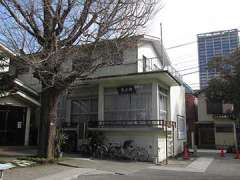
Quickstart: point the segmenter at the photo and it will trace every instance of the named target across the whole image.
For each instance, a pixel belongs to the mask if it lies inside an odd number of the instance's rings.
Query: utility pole
[[[161,58],[163,69],[165,65],[164,66],[163,53],[163,36],[162,38],[163,35],[162,30],[163,32],[162,27],[162,23],[160,23],[160,32],[161,46]]]

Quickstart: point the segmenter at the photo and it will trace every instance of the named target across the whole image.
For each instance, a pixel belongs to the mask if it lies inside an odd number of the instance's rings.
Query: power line
[[[181,63],[189,63],[194,61],[191,61],[195,59],[196,58],[188,60],[182,61],[180,61],[172,65],[179,65]]]
[[[192,41],[190,42],[189,42],[181,44],[167,48],[165,49],[168,50],[169,50],[181,47],[193,44],[197,42],[198,41]]]
[[[200,66],[198,65],[193,64],[191,65],[192,64],[185,66],[180,66],[176,67],[174,66],[177,71],[184,71],[187,67],[187,71],[189,68],[195,68]],[[194,65],[195,65],[195,66],[194,67]]]
[[[188,85],[198,85],[199,83],[200,82],[196,83],[188,83]]]
[[[193,58],[196,58],[196,54],[190,53],[181,53],[181,55],[175,56],[174,56],[171,58],[178,59],[183,59],[181,60],[185,59],[184,60],[191,58],[189,57]]]
[[[187,68],[179,70],[176,70],[179,72],[189,70],[195,69],[200,67],[198,66],[194,66],[196,67]]]
[[[184,76],[192,74],[199,73],[199,71],[195,71],[193,72],[188,73],[184,74],[181,74],[181,76]]]

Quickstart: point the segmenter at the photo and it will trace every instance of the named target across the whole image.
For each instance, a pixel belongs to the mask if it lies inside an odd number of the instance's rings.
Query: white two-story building
[[[76,135],[77,142],[76,149],[85,142],[89,131],[100,131],[104,133],[106,137],[106,144],[112,142],[117,142],[121,144],[127,140],[133,140],[135,144],[145,149],[150,156],[150,159],[156,162],[161,162],[165,160],[167,156],[174,156],[183,151],[183,144],[186,140],[185,103],[185,92],[181,78],[177,72],[171,67],[171,63],[161,43],[161,40],[155,37],[143,35],[135,37],[133,43],[122,51],[120,58],[120,63],[98,69],[94,74],[83,80],[77,80],[67,91],[66,95],[62,96],[59,102],[59,117],[60,125],[67,131],[71,132]],[[39,109],[41,105],[39,102],[41,90],[39,82],[33,77],[29,69],[17,75],[11,80],[14,82],[14,91],[0,96],[0,106],[1,124],[0,131],[4,136],[1,137],[1,145],[22,145],[37,144],[37,140],[39,125]],[[19,112],[18,116],[10,118],[11,112]],[[10,132],[18,133],[20,130],[22,135],[17,137]],[[9,137],[18,139],[18,142],[12,139],[13,144],[9,143]]]
[[[137,41],[134,41],[135,44],[123,51],[121,64],[104,67],[100,69],[87,79],[77,81],[68,91],[66,107],[66,116],[63,121],[66,129],[72,130],[76,129],[78,138],[77,148],[84,142],[88,131],[99,131],[104,132],[106,139],[106,143],[122,143],[127,140],[133,140],[135,144],[147,150],[152,160],[159,162],[165,160],[167,155],[172,156],[182,152],[183,148],[183,144],[186,140],[185,101],[185,91],[182,85],[181,76],[171,67],[171,63],[161,43],[159,38],[143,35],[137,37]],[[165,127],[168,123],[168,128]]]

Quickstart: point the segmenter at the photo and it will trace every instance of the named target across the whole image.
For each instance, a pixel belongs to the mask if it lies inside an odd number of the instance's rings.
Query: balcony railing
[[[89,121],[88,126],[90,128],[163,128],[167,125],[168,128],[175,127],[176,127],[176,123],[172,121],[156,120],[119,120],[113,120],[111,121]]]
[[[234,115],[230,113],[226,114],[222,113],[223,114],[215,114],[211,115],[214,117],[212,118],[219,119],[231,119],[231,120],[235,119]]]
[[[182,76],[180,74],[173,66],[169,65],[163,65],[160,60],[159,58],[147,58],[145,59],[139,59],[138,62],[140,66],[141,68],[142,66],[142,71],[144,72],[157,71],[161,70],[168,71],[172,76],[181,81],[182,81]]]

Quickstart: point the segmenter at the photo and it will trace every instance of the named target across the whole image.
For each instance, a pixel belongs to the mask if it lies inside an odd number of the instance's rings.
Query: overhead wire
[[[164,49],[169,50],[181,47],[193,44],[197,42],[196,40],[194,41],[193,41],[181,44],[173,46],[166,48]]]

